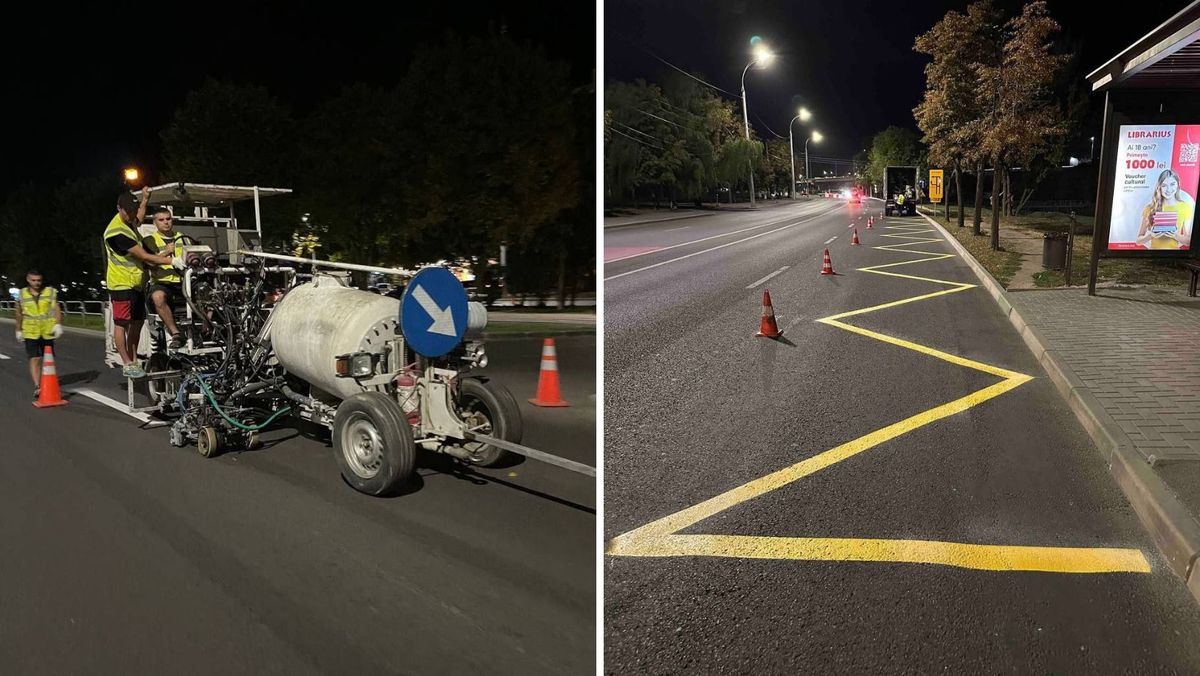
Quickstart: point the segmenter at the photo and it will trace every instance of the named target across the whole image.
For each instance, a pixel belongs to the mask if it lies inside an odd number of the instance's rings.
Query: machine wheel
[[[174,397],[177,392],[178,381],[167,381],[155,379],[147,379],[145,385],[150,401],[154,404],[159,404],[160,396]],[[171,366],[170,359],[165,353],[154,353],[148,359],[146,367],[147,372],[158,372],[170,370]]]
[[[262,444],[258,431],[252,431],[247,434],[245,444],[246,449],[251,451],[261,449]]]
[[[390,491],[413,472],[415,461],[415,446],[411,429],[399,405],[385,394],[378,392],[361,392],[346,399],[338,406],[331,435],[336,457],[342,476],[355,489],[366,494],[379,496]]]
[[[484,378],[466,378],[461,381],[458,405],[460,415],[475,432],[520,444],[523,435],[521,414],[518,405],[510,392],[503,385]],[[472,452],[477,459],[471,462],[481,466],[492,466],[498,464],[508,455],[507,451],[479,442],[463,443],[464,448]]]
[[[200,455],[206,458],[210,458],[216,456],[220,450],[220,440],[216,429],[212,427],[204,427],[199,430],[197,437],[197,449]]]

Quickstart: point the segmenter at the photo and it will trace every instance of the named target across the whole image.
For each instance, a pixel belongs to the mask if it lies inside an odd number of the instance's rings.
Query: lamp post
[[[789,150],[791,158],[791,195],[793,200],[797,199],[795,186],[796,182],[796,178],[792,126],[796,120],[806,121],[811,118],[811,113],[807,109],[802,107],[798,111],[797,115],[789,122]]]
[[[745,76],[749,69],[757,64],[761,63],[765,67],[772,57],[772,53],[760,44],[756,49],[754,58],[749,62],[743,71],[741,79],[741,95],[743,107],[743,114],[746,140],[750,141],[750,135],[748,123],[747,101],[745,83]],[[751,159],[750,182],[750,202],[752,209],[755,205],[755,193],[753,173],[753,163]]]
[[[819,131],[814,131],[805,142],[805,175],[811,177],[811,172],[809,167],[808,146],[809,141],[814,140],[819,143],[823,138]]]
[[[1089,163],[1093,161],[1094,157],[1094,142],[1095,136],[1090,137]]]

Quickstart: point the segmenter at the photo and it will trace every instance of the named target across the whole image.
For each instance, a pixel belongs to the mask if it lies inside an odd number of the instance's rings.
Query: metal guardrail
[[[64,315],[85,316],[95,316],[99,317],[103,316],[103,309],[104,301],[59,301],[58,304],[60,309]],[[0,300],[0,310],[15,311],[17,302],[13,300]]]

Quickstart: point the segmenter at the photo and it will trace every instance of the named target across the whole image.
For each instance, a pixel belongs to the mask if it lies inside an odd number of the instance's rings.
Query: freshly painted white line
[[[827,245],[838,238],[838,236],[835,236],[826,241],[823,243]]]
[[[746,287],[748,289],[752,289],[758,286],[776,276],[780,274],[790,268],[790,266],[784,266],[776,271],[771,273],[759,280]]]
[[[819,215],[811,218],[795,222],[785,226],[720,245],[672,259],[604,278],[604,281],[608,281],[634,274],[693,257],[699,255],[731,246],[763,236],[791,228],[819,217]],[[659,251],[666,250],[661,248]]]
[[[153,421],[148,414],[130,412],[127,405],[86,388],[68,390],[84,396],[85,396],[113,409],[119,411],[144,423],[149,423]]]
[[[665,232],[668,232],[680,230],[688,228],[692,226],[680,226],[682,227],[678,227],[665,230]]]
[[[10,357],[4,354],[5,353],[0,353],[0,360],[8,360],[11,358]]]
[[[729,236],[778,224],[789,219],[785,218],[756,226],[719,234],[678,244],[660,248],[645,252],[631,255],[616,259],[605,261],[605,264],[626,260],[636,257],[673,249],[715,239]],[[605,279],[612,279],[612,277]]]

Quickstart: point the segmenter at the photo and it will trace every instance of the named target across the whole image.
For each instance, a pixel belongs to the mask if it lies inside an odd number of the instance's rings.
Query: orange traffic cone
[[[777,325],[770,297],[769,292],[764,290],[763,297],[763,307],[761,321],[759,331],[754,335],[762,337],[776,338],[782,335]]]
[[[50,346],[45,346],[43,356],[40,390],[38,400],[32,404],[40,408],[66,405],[68,402],[62,399],[57,377],[53,353]]]
[[[528,400],[533,405],[544,407],[568,407],[569,403],[561,399],[559,377],[554,338],[544,339],[539,379],[536,397]]]
[[[869,216],[866,228],[869,229],[873,229],[873,223],[874,221],[873,216]]]
[[[853,234],[851,242],[852,245],[859,245],[861,244],[858,237],[857,228],[853,229]]]
[[[824,258],[823,267],[821,271],[821,275],[834,275],[836,274],[832,267],[830,256],[828,248],[824,249]]]

